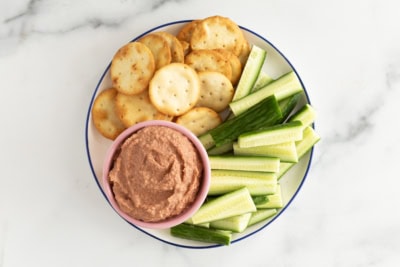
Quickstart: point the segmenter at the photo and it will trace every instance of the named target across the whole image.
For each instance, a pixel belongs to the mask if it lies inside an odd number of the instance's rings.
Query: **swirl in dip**
[[[121,210],[133,218],[147,222],[158,222],[180,214],[194,201],[199,190],[202,173],[201,159],[195,147],[189,139],[179,132],[166,126],[149,126],[139,130],[126,139],[121,146],[109,175],[109,181],[116,201]]]

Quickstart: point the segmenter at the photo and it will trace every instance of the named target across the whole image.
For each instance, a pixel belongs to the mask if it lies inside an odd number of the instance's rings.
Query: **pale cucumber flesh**
[[[304,128],[311,125],[314,121],[316,117],[316,113],[314,109],[311,105],[307,104],[306,104],[297,112],[292,116],[290,117],[288,121],[290,122],[293,121],[298,121],[302,122]]]
[[[296,148],[299,160],[320,140],[320,136],[316,133],[312,127],[308,126],[303,131],[303,139],[299,141],[295,142],[296,146]],[[295,165],[294,163],[287,163],[281,162],[279,171],[277,174],[278,179],[280,179],[289,169]]]
[[[283,162],[291,162],[295,163],[298,162],[298,157],[296,148],[295,141],[286,142],[277,144],[269,145],[257,146],[245,148],[241,148],[236,141],[233,145],[233,150],[235,155],[246,155],[275,157],[279,158]]]
[[[266,157],[260,156],[210,156],[209,157],[211,169],[233,170],[250,171],[276,172],[280,171],[279,170],[280,161],[279,158]]]
[[[248,188],[243,188],[224,195],[223,195],[205,203],[200,208],[192,217],[191,219],[194,224],[205,223],[226,218],[250,212],[256,211],[256,208],[253,202],[250,194]]]
[[[267,195],[268,200],[267,202],[262,204],[256,205],[257,209],[272,208],[282,208],[283,206],[283,201],[282,197],[281,188],[279,184],[278,183],[277,189],[275,193],[270,195]]]
[[[253,213],[248,223],[248,227],[265,220],[269,218],[277,213],[277,210],[275,209],[260,209]]]
[[[215,143],[212,137],[209,133],[207,133],[199,137],[200,142],[202,143],[205,148],[205,149],[209,149],[213,147],[215,144]]]
[[[276,144],[293,141],[297,141],[303,139],[303,130],[302,123],[298,121],[294,121],[287,123],[281,124],[265,128],[261,130],[249,132],[241,135],[238,138],[238,142],[239,147],[244,148],[266,145],[271,145]]]
[[[294,72],[292,71],[280,77],[276,80],[255,92],[248,95],[238,100],[234,101],[230,103],[230,107],[232,111],[236,116],[242,113],[249,108],[260,102],[264,99],[274,94],[278,101],[290,96],[296,93],[303,91],[302,85]]]
[[[254,86],[256,82],[266,57],[266,51],[255,45],[253,45],[251,50],[247,61],[243,69],[241,77],[239,81],[233,97],[233,101],[240,99],[249,94]]]
[[[251,211],[250,213],[247,213],[227,218],[215,221],[210,222],[210,227],[223,230],[227,230],[239,233],[244,231],[247,227],[250,219],[252,215]]]
[[[254,92],[264,87],[270,83],[274,81],[274,79],[267,74],[265,72],[261,71],[255,83],[251,92]]]
[[[207,150],[208,155],[221,155],[226,153],[232,151],[233,147],[233,143],[231,142],[224,144],[218,147],[212,147],[212,148]]]
[[[276,192],[277,186],[277,178],[275,173],[263,172],[244,171],[222,170],[211,170],[211,180],[208,195],[218,195],[223,194],[245,187],[249,190],[249,192],[252,196],[272,194]]]

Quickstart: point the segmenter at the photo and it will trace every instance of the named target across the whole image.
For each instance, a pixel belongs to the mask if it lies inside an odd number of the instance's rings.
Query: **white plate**
[[[101,182],[102,172],[102,165],[107,149],[111,145],[111,141],[101,136],[94,127],[91,116],[91,110],[93,102],[98,93],[107,88],[111,87],[111,81],[109,75],[110,63],[102,75],[90,101],[86,122],[86,146],[89,163],[96,182],[104,195]],[[254,225],[242,233],[238,234],[234,234],[232,243],[235,243],[256,233],[265,228],[279,217],[286,209],[299,191],[307,175],[311,162],[313,150],[311,150],[293,167],[280,180],[284,204],[284,207],[273,217],[263,222]],[[246,28],[241,27],[244,32],[245,36],[250,43],[259,46],[267,51],[267,57],[263,69],[267,73],[274,78],[293,70],[299,78],[305,91],[304,85],[294,68],[284,55],[265,38]],[[144,233],[163,242],[180,247],[193,248],[209,248],[218,247],[219,245],[210,244],[182,239],[173,237],[169,234],[169,230],[155,230],[142,228],[132,225],[133,226]],[[176,34],[186,21],[176,21],[159,26],[152,29],[133,39],[133,41],[148,33],[154,31],[167,31],[171,33]],[[311,103],[306,91],[304,98],[300,101]]]

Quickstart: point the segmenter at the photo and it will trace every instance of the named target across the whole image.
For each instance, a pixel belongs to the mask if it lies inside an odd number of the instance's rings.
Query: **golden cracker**
[[[115,110],[115,105],[114,101],[117,94],[117,90],[113,88],[110,88],[103,91],[95,98],[92,108],[92,120],[96,129],[105,137],[109,139],[114,140],[125,128],[125,127],[118,117]]]
[[[185,127],[197,136],[199,136],[212,129],[216,127],[223,122],[218,113],[211,109],[206,107],[195,107],[184,114],[180,116],[176,119],[176,123]]]
[[[161,31],[159,32],[155,32],[153,33],[159,35],[162,37],[166,40],[168,45],[170,49],[171,57],[171,63],[177,62],[178,63],[183,63],[184,61],[184,50],[180,41],[173,35],[167,32]]]
[[[197,25],[201,20],[193,20],[193,21],[186,23],[179,31],[177,35],[177,37],[180,41],[184,41],[188,43],[190,43],[191,38],[193,31]]]
[[[110,73],[113,86],[117,91],[125,94],[132,95],[142,92],[148,87],[149,82],[155,71],[155,64],[153,55],[149,48],[144,44],[137,42],[131,42],[120,48],[113,57],[110,69]]]
[[[119,117],[123,124],[127,127],[129,127],[137,123],[149,120],[172,120],[172,117],[164,114],[158,111],[151,103],[149,98],[148,89],[140,94],[132,95],[131,96],[119,93],[116,95],[115,102],[116,110]]]
[[[188,53],[189,55],[190,49],[190,44],[188,42],[184,41],[180,41],[183,49],[184,55],[185,57]]]
[[[206,71],[208,72],[199,72],[198,74],[200,81],[201,86],[200,93],[200,97],[196,105],[197,106],[202,106],[210,108],[217,112],[220,112],[227,108],[233,97],[234,93],[234,89],[229,79],[220,73],[218,72]]]
[[[173,116],[178,116],[183,114],[196,105],[200,92],[200,85],[199,78],[195,70],[183,63],[172,63],[156,71],[151,81],[149,87],[149,93],[152,104],[162,113]]]
[[[171,51],[168,43],[166,39],[161,36],[154,33],[151,33],[144,36],[137,41],[140,42],[146,45],[151,51],[154,57],[155,61],[155,68],[156,70],[170,63],[171,63],[172,56],[171,55]]]
[[[198,72],[203,71],[216,71],[221,73],[225,75],[230,80],[232,76],[232,70],[231,66],[229,62],[225,57],[215,50],[203,49],[205,50],[194,50],[188,54],[185,58],[185,63],[192,67]]]
[[[243,69],[246,63],[251,50],[251,46],[247,40],[246,39],[243,43],[241,50],[238,56],[239,59],[241,63]]]
[[[230,19],[226,17],[218,16],[213,16],[205,18],[201,21],[195,26],[191,36],[190,42],[192,50],[205,49],[226,49],[232,52],[236,55],[239,55],[242,45],[244,38],[243,33],[237,24]]]
[[[216,49],[216,51],[223,55],[228,61],[230,63],[232,71],[231,81],[232,85],[236,85],[239,80],[242,73],[242,65],[240,60],[238,56],[237,56],[231,52],[225,49]]]

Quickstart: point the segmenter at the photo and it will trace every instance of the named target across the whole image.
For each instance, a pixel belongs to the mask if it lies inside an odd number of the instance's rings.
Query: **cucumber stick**
[[[177,237],[192,240],[210,243],[214,243],[224,245],[230,245],[232,238],[232,234],[228,231],[222,231],[214,229],[210,229],[194,225],[187,224],[183,223],[173,227],[170,230],[171,235]]]
[[[279,158],[275,158],[260,156],[246,156],[220,155],[216,156],[212,155],[209,155],[210,167],[215,170],[227,170],[250,171],[273,172],[278,172],[279,170],[280,161]]]
[[[214,145],[218,147],[227,143],[231,143],[237,139],[240,134],[273,125],[280,121],[282,117],[282,114],[275,96],[270,96],[257,104],[240,115],[226,121],[203,135],[199,138],[203,145],[208,149],[214,146]]]
[[[264,87],[268,84],[274,81],[274,79],[264,72],[262,71],[260,72],[255,84],[254,85],[252,90],[250,91],[253,92],[254,92]]]
[[[237,116],[269,96],[274,95],[278,101],[282,100],[292,95],[303,91],[302,86],[296,74],[292,71],[280,77],[276,80],[255,92],[248,95],[238,100],[234,101],[230,103],[230,108],[233,113]]]
[[[290,115],[297,105],[303,93],[301,92],[302,93],[297,93],[282,100],[278,102],[281,110],[282,116],[280,123],[282,123],[287,120],[287,119]]]
[[[210,227],[213,228],[222,230],[226,230],[239,233],[244,231],[247,227],[252,214],[250,211],[249,213],[247,213],[223,219],[210,222]]]
[[[298,157],[296,148],[295,141],[291,141],[287,142],[277,144],[258,146],[244,148],[240,147],[236,141],[233,145],[234,155],[239,155],[260,156],[275,157],[279,158],[281,162],[294,162],[294,163],[298,162]]]
[[[205,148],[207,150],[213,148],[215,145],[215,143],[211,135],[207,133],[202,135],[199,138],[199,140]]]
[[[233,97],[233,101],[237,100],[242,98],[250,93],[253,87],[256,82],[260,72],[265,60],[267,52],[259,47],[255,45],[253,45],[247,60],[244,67]]]
[[[252,216],[251,217],[248,223],[248,227],[257,223],[265,220],[269,218],[277,213],[277,210],[275,209],[260,209],[250,215]]]
[[[223,194],[245,187],[249,190],[249,192],[252,196],[272,194],[276,192],[277,184],[277,178],[275,173],[264,172],[244,171],[220,170],[211,170],[211,180],[208,195],[219,195]]]
[[[277,174],[278,180],[286,173],[295,165],[295,163],[285,162],[281,162],[280,167],[280,169],[278,173]]]
[[[233,144],[234,143],[230,142],[217,147],[212,147],[212,148],[207,150],[208,155],[219,155],[227,153],[233,150]]]
[[[304,128],[311,125],[314,121],[316,116],[316,113],[314,109],[311,105],[307,104],[305,104],[301,109],[292,116],[290,117],[288,121],[290,122],[294,121],[298,121],[302,122]]]
[[[256,205],[257,209],[272,208],[282,208],[283,206],[283,201],[282,196],[280,183],[279,185],[278,183],[276,192],[274,194],[268,195],[267,196],[268,201],[264,203]]]
[[[244,187],[238,190],[228,193],[209,201],[202,205],[198,211],[192,216],[191,220],[195,224],[205,223],[222,219],[242,214],[256,211],[256,208],[252,199],[250,193],[248,189]]]
[[[320,140],[320,137],[314,130],[311,126],[307,126],[303,131],[303,139],[299,141],[295,142],[296,148],[297,153],[299,160]],[[278,173],[277,174],[278,179],[280,179],[289,169],[295,165],[294,163],[287,163],[281,162],[280,165],[280,169]]]
[[[303,132],[303,139],[295,143],[296,145],[296,149],[299,156],[300,157],[304,156],[313,146],[314,145],[320,140],[320,136],[316,133],[312,127],[309,126],[305,128]]]
[[[293,122],[276,125],[259,130],[248,132],[243,134],[238,137],[238,143],[239,147],[243,148],[259,146],[264,145],[269,145],[301,140],[303,137],[303,129],[301,121],[293,121]]]
[[[196,226],[207,228],[211,227],[210,226],[210,223],[204,223],[202,224],[196,224]],[[189,219],[184,222],[184,223],[188,224],[195,225],[190,217]]]
[[[256,206],[260,204],[263,204],[267,202],[268,200],[267,195],[260,195],[258,196],[252,196],[253,201]]]

